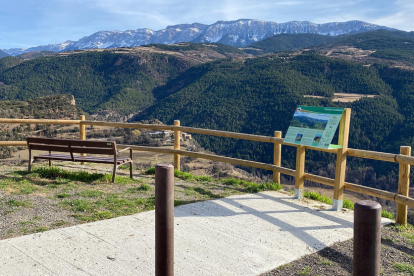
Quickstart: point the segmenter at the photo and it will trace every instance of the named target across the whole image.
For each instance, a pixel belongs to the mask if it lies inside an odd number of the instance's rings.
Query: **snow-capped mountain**
[[[211,25],[206,25],[197,23],[168,26],[166,29],[155,31],[148,29],[142,29],[123,31],[101,31],[88,36],[84,37],[77,41],[67,41],[63,43],[33,47],[28,49],[12,48],[14,49],[2,49],[7,53],[14,56],[22,53],[34,51],[52,51],[56,52],[85,49],[102,48],[131,47],[154,43],[169,44],[181,42],[216,42],[239,47],[248,45],[274,35],[290,33],[292,34],[301,33],[310,33],[335,36],[344,34],[362,32],[380,29],[384,29],[395,30],[390,28],[360,21],[336,22],[331,23],[317,24],[306,21],[293,21],[285,23],[278,23],[267,21],[242,19],[234,21],[219,21]]]

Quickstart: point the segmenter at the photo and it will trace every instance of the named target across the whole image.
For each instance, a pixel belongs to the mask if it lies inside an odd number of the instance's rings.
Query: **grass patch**
[[[136,189],[139,191],[150,191],[152,190],[151,186],[145,183],[144,183],[139,187]]]
[[[306,266],[307,267],[303,267],[299,272],[298,275],[309,275],[311,271],[311,268]]]
[[[332,205],[332,199],[330,198],[313,191],[304,191],[304,197],[315,200]]]
[[[333,265],[333,262],[328,259],[324,258],[320,257],[322,258],[319,258],[319,262],[318,264],[326,266],[330,266]]]
[[[144,182],[141,186],[137,187],[128,188],[126,191],[126,193],[132,194],[139,193],[147,192],[152,190],[152,187],[149,185],[145,183]]]
[[[67,193],[61,193],[56,196],[58,198],[67,198],[71,197],[71,195]]]
[[[22,187],[19,189],[20,190],[13,193],[16,194],[25,194],[25,195],[34,193],[35,192],[38,190],[35,186],[31,185],[26,185]]]
[[[145,174],[150,175],[155,175],[155,167],[151,167],[145,170]]]
[[[174,171],[174,176],[181,179],[186,180],[198,179],[197,178],[197,177],[190,173],[183,172],[176,169]]]
[[[83,221],[93,221],[105,219],[120,216],[128,215],[140,212],[141,211],[153,210],[155,205],[155,197],[143,198],[132,198],[132,199],[123,197],[117,194],[107,194],[97,199],[87,199],[65,200],[60,203],[65,207],[74,212],[73,216],[77,219]]]
[[[37,223],[30,221],[29,221],[20,221],[19,224],[22,225],[33,225]]]
[[[117,169],[125,170],[130,169],[130,166],[128,165],[121,165],[117,167],[119,168]],[[133,166],[133,170],[137,170],[138,168],[135,166]]]
[[[395,263],[394,266],[398,271],[406,273],[410,275],[414,275],[414,266],[410,264],[407,264]]]
[[[104,192],[96,190],[83,190],[85,191],[78,192],[78,195],[82,197],[89,198],[97,198],[101,197],[104,193]]]
[[[283,187],[281,184],[273,182],[270,182],[259,184],[251,182],[247,182],[243,181],[242,182],[241,184],[246,188],[247,192],[252,193],[256,193],[262,191],[277,191],[282,189]]]
[[[94,210],[93,203],[85,199],[78,199],[74,200],[66,200],[62,201],[62,205],[69,207],[70,207],[71,210],[77,212],[89,212]]]
[[[332,198],[320,194],[314,191],[304,191],[304,197],[322,202],[328,204],[332,205]],[[348,199],[344,199],[343,202],[343,208],[354,210],[354,203]]]
[[[33,232],[35,233],[47,231],[49,230],[49,228],[44,226],[41,226],[33,228]]]
[[[198,178],[197,176],[197,181],[200,181],[209,182],[213,181],[211,177],[207,176],[199,176]]]
[[[59,227],[64,226],[68,224],[68,222],[64,221],[59,221],[52,224],[52,225],[56,227]]]
[[[407,224],[407,226],[402,225],[398,224],[395,224],[392,226],[393,230],[397,232],[399,236],[407,240],[408,243],[414,246],[414,226],[410,224]]]
[[[6,205],[7,205],[11,207],[30,207],[32,206],[31,202],[27,200],[25,201],[20,201],[15,199],[11,199],[7,201],[6,200]]]
[[[251,193],[256,193],[262,191],[267,191],[271,190],[275,191],[280,190],[284,187],[281,184],[273,182],[262,183],[260,184],[243,180],[238,180],[234,178],[230,178],[228,179],[222,179],[221,182],[226,185],[238,187],[240,186],[244,187],[246,192]]]
[[[107,175],[95,173],[91,173],[80,171],[79,172],[67,171],[57,167],[45,167],[37,168],[33,170],[32,176],[55,180],[56,179],[65,179],[74,181],[87,182],[92,182],[103,178]]]
[[[354,203],[347,199],[344,199],[343,202],[343,207],[349,209],[354,210]]]
[[[394,214],[386,210],[382,210],[381,215],[382,217],[391,219],[395,219]]]
[[[222,179],[221,182],[226,185],[237,186],[239,185],[241,181],[234,178],[231,178],[227,179]]]

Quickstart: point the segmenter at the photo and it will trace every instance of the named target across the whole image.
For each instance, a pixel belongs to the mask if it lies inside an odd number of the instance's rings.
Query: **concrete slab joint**
[[[343,200],[339,200],[333,199],[333,201],[332,210],[337,211],[341,211],[343,207]]]
[[[295,187],[294,192],[295,199],[303,199],[304,189],[296,189]]]

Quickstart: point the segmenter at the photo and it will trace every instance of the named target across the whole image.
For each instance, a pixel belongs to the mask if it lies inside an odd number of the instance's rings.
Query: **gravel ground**
[[[290,263],[263,274],[260,276],[280,276],[303,275],[352,275],[353,269],[352,261],[353,259],[353,239],[347,241],[334,244],[334,245]],[[414,275],[414,231],[402,231],[393,225],[390,225],[382,228],[381,265],[381,275]]]

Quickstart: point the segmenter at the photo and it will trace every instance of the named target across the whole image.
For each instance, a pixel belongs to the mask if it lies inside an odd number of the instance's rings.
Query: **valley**
[[[11,118],[76,118],[85,113],[87,119],[132,122],[148,122],[157,120],[165,124],[172,124],[174,120],[180,120],[183,126],[197,127],[271,136],[275,130],[280,130],[284,136],[296,105],[344,107],[351,108],[350,148],[397,153],[401,145],[414,146],[413,118],[414,80],[413,66],[414,40],[412,33],[387,30],[374,31],[331,37],[314,34],[288,34],[273,36],[243,47],[234,47],[218,43],[197,43],[185,42],[167,45],[155,44],[126,48],[75,50],[57,53],[39,51],[19,57],[8,56],[0,59],[0,116]],[[272,163],[272,146],[261,143],[207,136],[193,135],[193,139],[201,151],[209,151],[220,155],[267,163]],[[348,179],[368,186],[391,191],[396,191],[398,174],[396,164],[384,164],[350,157],[348,161]],[[245,172],[213,162],[186,159],[185,168],[199,175],[206,174],[267,179],[271,176],[268,172],[250,168]],[[72,127],[34,126],[17,126],[11,129],[2,128],[0,135],[3,141],[21,140],[30,133],[52,137],[75,137],[78,131]],[[117,139],[119,143],[171,147],[166,143],[150,139],[148,133],[135,134],[131,131],[100,129],[86,130],[90,139]],[[310,151],[307,155],[306,168],[308,172],[331,178],[334,156],[327,153]],[[172,161],[170,155],[140,153],[136,160],[148,166],[159,160]],[[292,168],[296,159],[293,148],[282,147],[282,166]],[[22,151],[3,147],[1,156],[7,159],[25,156]],[[74,104],[53,104],[60,95],[68,95]]]

